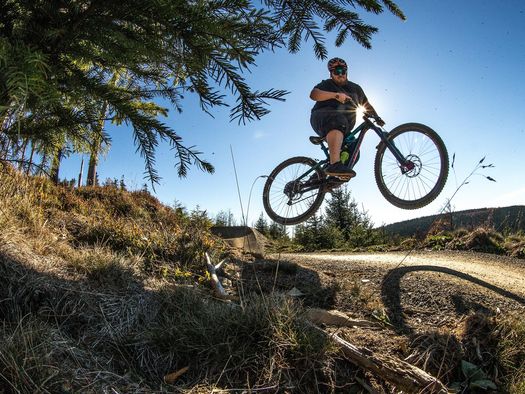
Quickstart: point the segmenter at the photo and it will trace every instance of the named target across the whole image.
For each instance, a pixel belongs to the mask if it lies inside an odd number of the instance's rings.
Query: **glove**
[[[381,127],[382,127],[386,124],[385,123],[378,115],[375,119],[376,123]]]

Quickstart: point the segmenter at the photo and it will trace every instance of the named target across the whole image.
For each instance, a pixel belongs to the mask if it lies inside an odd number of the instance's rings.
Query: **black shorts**
[[[311,113],[310,123],[314,131],[320,136],[324,138],[328,132],[335,129],[345,133],[352,130],[355,124],[355,117],[348,114],[338,111],[318,110]]]

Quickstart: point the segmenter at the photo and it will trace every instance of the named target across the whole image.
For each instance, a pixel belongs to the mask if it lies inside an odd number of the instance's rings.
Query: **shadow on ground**
[[[449,268],[423,265],[419,266],[401,267],[387,272],[381,284],[381,298],[390,320],[397,330],[401,332],[411,333],[415,330],[406,322],[407,311],[403,308],[401,283],[403,278],[407,275],[411,273],[424,271],[440,273],[452,276],[476,285],[491,291],[500,296],[518,303],[525,307],[525,298],[475,277]],[[421,300],[421,304],[428,302],[438,306],[442,303],[441,300],[445,299],[453,305],[456,315],[466,315],[473,312],[477,312],[492,313],[491,309],[472,298],[467,298],[460,292],[461,288],[456,292],[450,293],[446,287],[430,287],[425,288],[426,283],[421,279],[417,279],[421,281],[418,291]],[[426,301],[424,300],[426,296],[430,298]],[[484,298],[481,295],[480,301]]]
[[[302,300],[304,305],[308,307],[316,307],[326,309],[331,309],[335,307],[337,294],[340,289],[338,282],[334,280],[328,281],[321,281],[318,272],[301,266],[291,261],[285,260],[263,259],[265,260],[257,260],[251,263],[243,262],[241,272],[241,291],[246,293],[269,294],[276,292],[294,294]]]

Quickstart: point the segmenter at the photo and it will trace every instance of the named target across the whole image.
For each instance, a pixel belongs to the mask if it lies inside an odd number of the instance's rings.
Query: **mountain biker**
[[[328,61],[328,68],[330,75],[330,79],[325,79],[314,87],[310,94],[310,98],[316,102],[312,109],[310,121],[312,127],[317,134],[327,140],[329,150],[330,164],[324,169],[327,175],[351,178],[355,176],[356,172],[340,162],[340,153],[345,132],[353,130],[356,120],[356,108],[360,105],[364,107],[366,113],[374,117],[378,125],[383,126],[383,122],[369,102],[362,88],[347,79],[347,72],[348,68],[345,60],[336,57]]]

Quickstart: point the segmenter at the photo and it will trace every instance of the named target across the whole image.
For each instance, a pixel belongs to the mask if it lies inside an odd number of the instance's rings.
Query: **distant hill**
[[[434,225],[439,222],[446,227],[454,229],[462,228],[471,229],[484,225],[492,227],[498,231],[509,231],[516,232],[520,230],[525,231],[525,205],[514,206],[497,208],[486,208],[467,210],[423,217],[395,223],[382,227],[389,234],[396,234],[402,236],[411,236],[426,233]]]

